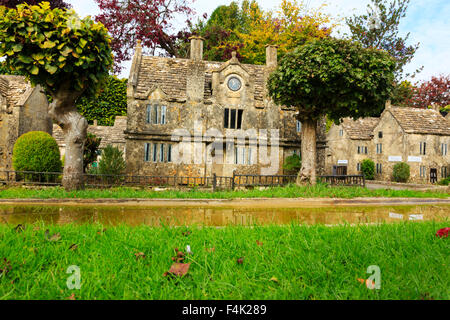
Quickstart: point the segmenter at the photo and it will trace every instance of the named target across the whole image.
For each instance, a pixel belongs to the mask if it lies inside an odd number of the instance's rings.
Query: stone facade
[[[117,147],[125,154],[125,138],[124,131],[126,130],[127,116],[117,116],[115,119],[114,126],[99,126],[94,123],[94,125],[89,125],[88,130],[87,128],[88,133],[94,134],[99,138],[101,138],[101,142],[99,148],[104,149],[107,145],[111,145]],[[53,136],[57,141],[62,157],[65,153],[65,144],[63,132],[61,128],[57,125],[53,123]]]
[[[43,131],[52,134],[52,122],[47,113],[48,103],[46,95],[42,93],[40,87],[33,87],[21,76],[0,75],[0,171],[5,170],[12,170],[12,154],[14,145],[17,139],[25,133],[32,131]]]
[[[393,107],[388,102],[386,108],[379,118],[369,118],[357,120],[346,119],[339,125],[333,125],[327,134],[328,148],[326,160],[326,172],[329,174],[346,172],[348,174],[360,174],[360,164],[362,160],[368,158],[373,160],[376,165],[376,180],[392,181],[393,166],[399,162],[407,162],[410,166],[410,182],[425,183],[431,183],[450,175],[450,122],[440,114],[437,109],[425,109]]]
[[[231,176],[233,172],[249,174],[283,174],[282,163],[287,156],[300,152],[300,128],[297,124],[295,109],[275,105],[268,97],[265,84],[270,73],[277,65],[277,48],[269,45],[266,52],[266,65],[255,65],[241,64],[235,55],[227,62],[212,62],[202,60],[203,40],[194,36],[191,40],[191,59],[179,59],[148,56],[144,56],[139,42],[134,55],[127,90],[128,101],[126,139],[126,152],[127,170],[129,174],[196,176]],[[324,172],[325,126],[322,122],[318,129],[319,133],[318,150],[319,174]],[[279,150],[274,142],[271,129],[279,133]],[[259,139],[253,139],[252,130],[259,135]],[[175,161],[176,154],[182,157],[184,161]],[[268,159],[272,164],[276,162],[276,168],[263,161]],[[260,158],[261,154],[268,154],[261,162]],[[267,153],[263,147],[267,141]]]

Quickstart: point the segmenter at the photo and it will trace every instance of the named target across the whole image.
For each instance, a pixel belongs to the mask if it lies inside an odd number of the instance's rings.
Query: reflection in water
[[[450,205],[395,206],[347,207],[295,208],[276,209],[270,208],[260,209],[248,207],[244,208],[208,207],[163,207],[121,206],[69,206],[49,205],[45,206],[27,205],[0,205],[0,222],[12,224],[42,222],[46,224],[89,223],[100,223],[106,225],[128,224],[134,226],[138,225],[161,226],[200,225],[209,226],[283,224],[329,224],[352,223],[368,223],[391,222],[408,220],[410,215],[423,215],[423,220],[447,220],[450,216]],[[402,219],[390,217],[389,213],[395,213],[404,215]]]

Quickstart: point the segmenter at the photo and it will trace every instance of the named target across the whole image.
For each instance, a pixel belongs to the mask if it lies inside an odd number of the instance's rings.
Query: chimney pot
[[[190,49],[190,56],[191,60],[197,61],[201,61],[203,58],[203,44],[204,38],[203,38],[199,36],[193,36],[189,38],[191,42]]]
[[[277,50],[278,46],[274,45],[267,45],[266,48],[266,66],[270,68],[276,68],[278,64],[277,61]]]

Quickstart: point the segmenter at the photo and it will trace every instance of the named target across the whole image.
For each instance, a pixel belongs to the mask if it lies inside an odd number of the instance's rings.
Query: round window
[[[228,88],[233,91],[237,91],[240,90],[242,85],[240,79],[239,79],[236,77],[231,77],[228,81]]]

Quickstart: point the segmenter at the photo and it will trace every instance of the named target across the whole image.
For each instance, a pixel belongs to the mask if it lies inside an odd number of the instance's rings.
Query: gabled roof
[[[127,116],[117,116],[115,119],[114,126],[99,126],[89,125],[87,131],[92,134],[96,135],[97,137],[102,139],[100,146],[100,150],[111,144],[125,143],[125,138],[124,131],[126,130],[127,120]],[[54,124],[53,127],[53,136],[57,142],[60,147],[65,145],[64,136],[62,129],[58,125]]]
[[[349,137],[350,139],[357,140],[369,140],[372,138],[373,132],[372,132],[375,127],[379,122],[380,118],[372,117],[365,118],[361,118],[356,120],[349,118],[345,118],[341,124],[343,128]]]
[[[21,76],[4,75],[0,75],[0,93],[6,100],[7,107],[10,108],[16,106],[20,106],[24,104],[30,95],[32,93],[33,89],[30,83],[25,80],[25,77]]]
[[[159,87],[169,98],[177,100],[186,100],[186,94],[187,78],[190,71],[190,64],[193,60],[187,59],[171,58],[151,56],[143,56],[140,60],[140,65],[136,67],[139,72],[136,85],[136,97],[145,99],[145,96],[148,90],[153,87]],[[263,101],[264,87],[264,74],[265,66],[242,64],[240,65],[248,72],[255,83],[255,100]],[[203,63],[205,72],[205,89],[204,98],[207,99],[212,95],[210,88],[212,79],[212,71],[224,67],[227,62],[196,61],[195,63]]]
[[[390,112],[405,132],[406,133],[424,134],[443,135],[450,135],[450,122],[441,115],[439,111],[431,109],[426,109],[406,107],[392,107],[385,110]]]

